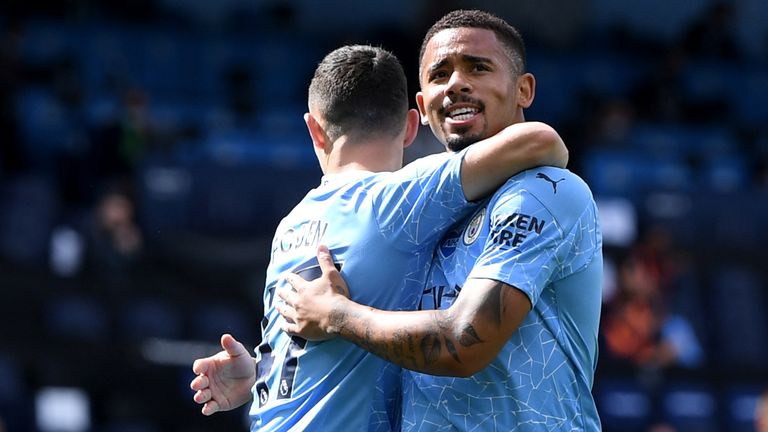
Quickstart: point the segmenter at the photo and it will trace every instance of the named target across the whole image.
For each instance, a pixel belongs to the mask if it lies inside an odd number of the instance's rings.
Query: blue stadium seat
[[[301,103],[306,101],[307,95],[307,90],[315,68],[326,53],[319,49],[311,39],[284,36],[277,38],[266,38],[257,46],[258,50],[256,58],[259,62],[253,72],[257,79],[254,84],[258,90],[259,98],[267,101],[276,100],[295,102]]]
[[[111,91],[137,87],[141,88],[147,85],[144,81],[150,72],[152,65],[146,61],[145,44],[146,35],[144,30],[136,28],[124,28],[119,25],[102,24],[88,27],[88,36],[81,50],[81,64],[86,82],[90,91]]]
[[[47,258],[49,238],[59,211],[59,203],[51,184],[44,178],[36,176],[27,176],[10,179],[0,186],[0,255],[12,261],[18,262],[45,263]]]
[[[253,313],[254,308],[248,310],[248,306],[231,302],[220,301],[195,306],[189,314],[190,337],[197,340],[217,343],[223,333],[229,333],[244,343],[250,343],[255,340],[256,336],[260,330],[259,317]]]
[[[662,394],[662,406],[663,418],[673,426],[677,432],[716,432],[720,431],[718,397],[714,390],[703,383],[691,382],[674,382],[666,384]]]
[[[184,335],[184,323],[181,312],[175,304],[158,296],[148,297],[144,297],[131,299],[121,305],[119,323],[121,334],[127,341],[140,342],[145,339],[150,338],[181,339]]]
[[[584,177],[595,195],[602,196],[621,196],[631,199],[636,198],[641,186],[641,180],[639,176],[640,168],[638,161],[641,156],[635,152],[618,150],[595,150],[586,154],[582,161],[584,168]]]
[[[738,151],[739,147],[732,133],[728,128],[721,126],[704,126],[694,125],[641,123],[633,127],[629,143],[630,147],[644,153],[661,156],[686,157],[716,157],[724,154],[728,154]]]
[[[26,155],[36,166],[52,160],[58,154],[77,143],[83,136],[78,136],[80,123],[61,101],[59,101],[51,89],[43,87],[28,87],[20,90],[17,100],[16,110],[15,114],[22,142],[25,147]]]
[[[754,427],[756,410],[758,401],[761,396],[768,388],[768,382],[764,382],[762,385],[757,383],[747,384],[740,384],[736,383],[729,386],[725,392],[723,402],[726,420],[725,424],[729,432],[751,432],[755,431]]]
[[[32,430],[33,416],[32,398],[30,396],[29,390],[25,381],[24,372],[22,368],[21,361],[4,353],[0,353],[0,418],[6,431],[17,431]]]
[[[576,107],[579,88],[577,80],[563,79],[563,76],[569,76],[577,72],[573,64],[556,55],[549,56],[543,55],[531,55],[528,59],[528,69],[536,77],[536,93],[534,103],[526,112],[527,118],[534,119],[554,124],[564,122]]]
[[[743,190],[748,187],[751,181],[750,170],[747,162],[742,155],[736,154],[722,155],[708,158],[701,167],[702,171],[701,175],[702,185],[708,190],[719,192],[729,192]]]
[[[89,35],[77,24],[67,24],[62,21],[30,20],[24,23],[24,36],[21,40],[20,55],[25,64],[37,66],[49,65],[63,57],[78,53]]]
[[[765,103],[768,98],[768,67],[764,66],[760,67],[755,67],[747,71],[741,80],[730,78],[732,83],[736,84],[736,89],[732,88],[723,94],[730,97],[731,105],[736,113],[735,121],[758,128],[763,127],[768,121],[768,104]]]
[[[0,353],[0,384],[0,403],[12,401],[22,395],[25,395],[26,391],[22,368],[18,361],[12,357],[4,353]]]
[[[711,282],[711,300],[716,351],[721,365],[729,369],[752,368],[763,369],[768,362],[768,320],[764,313],[767,304],[764,283],[757,272],[748,267],[740,265],[725,265],[715,270]]]
[[[58,294],[53,296],[47,301],[46,308],[47,312],[45,316],[47,331],[54,336],[69,340],[88,342],[101,342],[107,340],[110,335],[110,325],[108,312],[100,301],[93,297],[83,294]]]
[[[140,168],[137,174],[138,194],[138,218],[146,234],[151,237],[179,231],[184,231],[189,228],[192,194],[192,174],[185,165],[148,160]]]
[[[609,431],[636,432],[646,431],[653,415],[653,403],[648,392],[632,379],[603,377],[595,382],[594,394],[598,410],[604,430]]]
[[[596,150],[586,154],[583,160],[585,180],[589,183],[593,191],[597,195],[626,197],[631,200],[636,200],[648,193],[661,191],[670,192],[682,192],[689,191],[694,183],[694,177],[690,169],[685,162],[674,157],[659,158],[633,150]]]
[[[613,97],[620,98],[630,93],[640,80],[646,77],[652,68],[645,62],[641,61],[635,57],[607,52],[600,52],[582,53],[570,57],[569,61],[573,74],[572,78],[576,80],[579,89],[604,98],[609,98]]]
[[[723,98],[729,93],[733,92],[733,86],[739,79],[742,75],[742,69],[737,65],[731,62],[712,60],[694,60],[687,63],[683,71],[683,90],[686,97],[695,102],[702,101],[706,102],[718,98]]]

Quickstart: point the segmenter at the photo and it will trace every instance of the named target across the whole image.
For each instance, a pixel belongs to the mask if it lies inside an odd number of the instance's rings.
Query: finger
[[[293,336],[294,335],[299,335],[298,330],[298,325],[294,323],[289,322],[285,322],[281,327],[282,330],[286,333]]]
[[[193,390],[201,390],[206,388],[209,387],[209,380],[207,376],[203,375],[199,375],[193,379],[190,384],[190,388]]]
[[[202,409],[202,414],[208,416],[213,414],[219,411],[220,409],[219,403],[214,400],[211,400],[204,405]]]
[[[198,359],[194,361],[192,369],[194,373],[198,375],[206,373],[208,371],[210,363],[209,359]]]
[[[294,306],[296,301],[296,292],[290,289],[284,288],[278,288],[276,291],[277,296],[291,306]],[[295,276],[292,274],[287,277]],[[300,278],[299,276],[295,275],[296,277]],[[288,280],[288,278],[285,279]]]
[[[297,274],[293,273],[288,273],[285,277],[286,282],[294,289],[288,290],[286,289],[282,291],[298,291],[298,290],[302,283],[308,282],[303,278]]]
[[[297,315],[295,309],[290,306],[286,304],[276,303],[275,308],[280,315],[288,322],[293,323],[296,321]]]
[[[237,357],[243,355],[249,355],[247,350],[242,343],[241,343],[229,334],[224,334],[221,338],[221,345],[224,350],[232,357]]]
[[[318,245],[317,256],[318,262],[323,273],[324,274],[334,271],[337,271],[330,251],[326,245]]]
[[[204,389],[198,391],[194,394],[193,399],[196,403],[200,404],[205,403],[211,400],[211,396],[212,394],[210,390],[208,389]]]

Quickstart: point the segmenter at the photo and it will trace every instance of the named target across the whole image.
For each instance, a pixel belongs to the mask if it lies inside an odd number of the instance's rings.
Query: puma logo
[[[562,178],[556,181],[552,180],[550,177],[543,173],[537,173],[535,178],[539,178],[549,182],[552,184],[553,190],[556,195],[557,191],[557,183],[566,179]]]

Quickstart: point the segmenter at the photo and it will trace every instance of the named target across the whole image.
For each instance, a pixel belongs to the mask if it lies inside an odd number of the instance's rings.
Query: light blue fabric
[[[438,248],[420,307],[426,309],[450,307],[468,278],[480,278],[500,281],[515,287],[527,295],[534,307],[490,365],[469,378],[439,377],[404,371],[403,431],[595,431],[600,429],[600,422],[591,393],[597,354],[597,337],[600,314],[602,278],[602,239],[598,224],[597,209],[588,186],[577,176],[566,170],[548,167],[528,170],[512,178],[469,218],[451,230]]]
[[[274,308],[275,289],[285,283],[284,276],[287,272],[297,272],[310,279],[318,276],[316,256],[317,245],[322,242],[330,248],[343,276],[352,288],[352,299],[377,308],[391,310],[415,308],[425,282],[433,250],[447,229],[468,214],[475,206],[466,201],[460,181],[462,154],[440,154],[421,159],[394,173],[349,172],[324,177],[321,185],[311,191],[279,224],[273,241],[264,297],[265,317],[262,323],[263,342],[256,350],[259,367],[251,412],[252,430],[267,431],[387,431],[399,429],[401,401],[400,369],[340,338],[317,344],[288,336],[279,329],[282,319]]]

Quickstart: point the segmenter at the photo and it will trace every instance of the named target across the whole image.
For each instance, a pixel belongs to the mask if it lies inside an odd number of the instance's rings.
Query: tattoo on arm
[[[439,357],[441,349],[441,344],[439,336],[434,334],[429,334],[422,339],[421,346],[421,350],[425,365],[426,364],[430,364],[434,362]]]
[[[459,337],[459,342],[462,346],[466,347],[470,347],[479,343],[483,343],[485,341],[481,339],[472,325],[473,324],[467,324],[462,331]]]
[[[462,363],[457,346],[468,348],[486,342],[472,323],[465,323],[459,332],[453,332],[455,317],[442,310],[432,311],[431,319],[427,325],[414,329],[402,328],[386,334],[373,328],[363,317],[357,314],[334,309],[329,319],[340,335],[386,360],[410,369],[420,370],[424,367],[438,362],[445,351],[456,363]],[[493,326],[501,326],[506,306],[505,302],[510,291],[502,282],[496,282],[486,293],[484,300],[479,303],[476,315]]]

